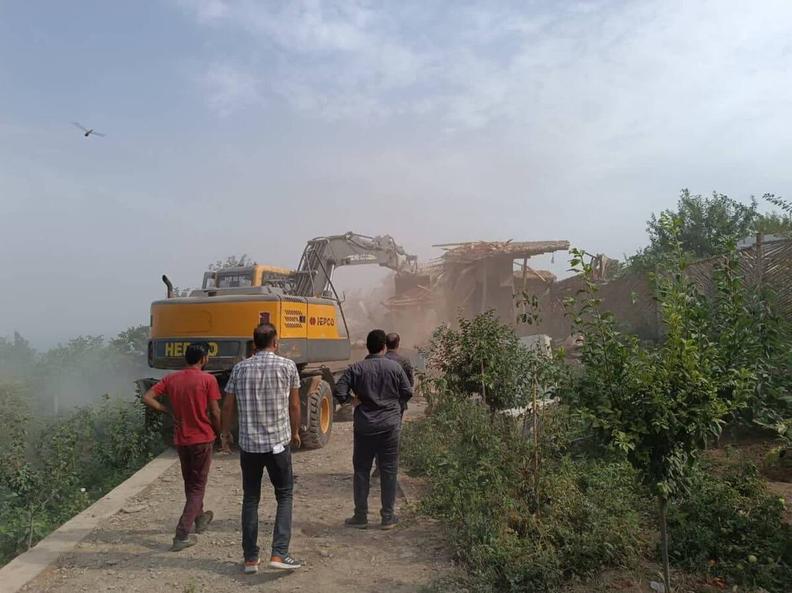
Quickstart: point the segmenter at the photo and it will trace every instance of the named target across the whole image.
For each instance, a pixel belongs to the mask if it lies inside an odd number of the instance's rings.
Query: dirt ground
[[[183,487],[177,463],[114,516],[103,522],[85,541],[23,589],[25,593],[128,592],[151,593],[221,593],[248,589],[272,591],[404,593],[415,591],[446,573],[451,566],[438,525],[412,512],[409,498],[416,485],[401,471],[397,507],[402,523],[396,530],[386,532],[375,528],[360,531],[343,527],[343,520],[352,514],[351,450],[352,446],[352,422],[336,422],[330,444],[319,451],[301,451],[294,454],[295,492],[291,554],[307,563],[293,574],[264,568],[256,575],[244,575],[241,570],[240,512],[242,491],[238,455],[215,454],[204,506],[216,514],[209,531],[199,536],[199,544],[177,554],[167,551],[183,504]],[[274,495],[265,476],[260,512],[259,542],[263,558],[268,554],[275,509]],[[372,527],[378,526],[379,493],[378,482],[373,482],[370,503]],[[420,413],[420,406],[409,411],[413,418]]]

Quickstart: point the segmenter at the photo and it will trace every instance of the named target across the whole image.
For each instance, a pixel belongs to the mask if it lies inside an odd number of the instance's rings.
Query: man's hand
[[[221,443],[220,452],[225,453],[231,453],[231,446],[233,443],[233,435],[229,432],[224,432],[220,434]]]
[[[144,395],[142,400],[145,405],[154,410],[161,413],[168,413],[170,412],[169,408],[164,405],[156,399],[157,395],[153,388],[147,391]]]
[[[291,445],[292,449],[299,449],[301,446],[301,439],[299,435],[299,433],[293,433],[292,436],[291,441]]]

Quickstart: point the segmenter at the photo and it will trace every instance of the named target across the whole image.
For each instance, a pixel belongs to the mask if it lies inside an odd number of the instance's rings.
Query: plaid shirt
[[[293,361],[267,351],[260,351],[253,356],[235,365],[224,391],[236,395],[239,423],[239,447],[246,452],[255,453],[270,453],[277,445],[287,445],[291,439],[291,432],[289,410],[289,391],[300,387],[300,380],[296,365]]]

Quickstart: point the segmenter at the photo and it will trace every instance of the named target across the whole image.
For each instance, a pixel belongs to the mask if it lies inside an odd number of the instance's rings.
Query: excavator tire
[[[334,410],[334,402],[330,385],[322,379],[307,396],[306,407],[309,415],[307,426],[300,434],[303,449],[318,449],[324,447],[329,441],[332,430]]]

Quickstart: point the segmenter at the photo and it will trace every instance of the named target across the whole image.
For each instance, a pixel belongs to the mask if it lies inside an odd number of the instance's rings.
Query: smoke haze
[[[207,264],[228,255],[246,253],[259,262],[294,267],[307,238],[350,231],[390,235],[424,260],[438,254],[431,244],[470,240],[568,240],[591,251],[620,257],[645,244],[645,222],[651,212],[674,205],[681,187],[703,194],[715,189],[743,201],[767,191],[789,196],[790,112],[792,4],[771,0],[746,6],[735,1],[460,2],[452,12],[442,2],[225,2],[221,0],[164,0],[147,4],[94,2],[0,3],[0,261],[5,279],[0,296],[0,336],[18,331],[41,350],[80,334],[111,336],[129,326],[148,323],[148,303],[164,294],[159,275],[167,272],[178,287],[196,286]],[[338,275],[341,291],[378,285],[383,273],[377,269]],[[70,122],[75,120],[108,136],[85,138]],[[567,267],[558,253],[552,267],[557,273]]]

